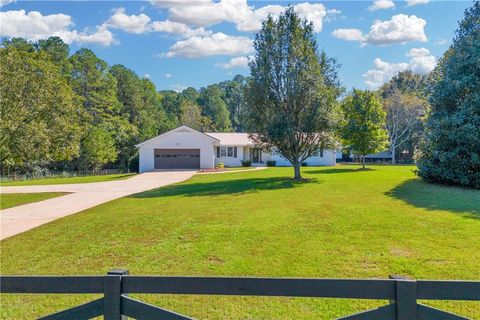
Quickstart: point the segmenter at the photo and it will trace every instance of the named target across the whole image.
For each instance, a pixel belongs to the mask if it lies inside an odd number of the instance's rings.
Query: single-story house
[[[214,168],[217,164],[222,163],[226,166],[241,166],[242,160],[250,160],[253,166],[264,166],[268,160],[275,160],[277,166],[290,166],[291,164],[278,153],[265,150],[256,146],[247,133],[203,133],[186,126],[181,126],[137,145],[139,152],[139,172],[144,172],[156,169],[207,169]],[[315,166],[336,164],[335,150],[320,150],[315,156],[308,158],[305,162],[309,165]]]

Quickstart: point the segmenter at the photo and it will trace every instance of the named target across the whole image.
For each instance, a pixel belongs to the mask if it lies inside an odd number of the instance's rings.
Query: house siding
[[[222,163],[226,166],[231,167],[236,167],[241,166],[241,161],[244,160],[244,150],[243,146],[227,145],[220,145],[220,147],[236,147],[237,149],[237,156],[236,158],[232,157],[217,157],[216,152],[216,146],[215,149],[215,165]]]
[[[155,149],[200,149],[200,169],[207,169],[214,168],[217,164],[222,163],[226,166],[234,167],[241,166],[242,160],[250,160],[250,148],[254,146],[249,142],[241,141],[246,136],[237,136],[225,135],[224,143],[222,144],[223,135],[218,134],[219,139],[184,126],[178,128],[144,142],[138,145],[139,151],[139,172],[144,172],[154,170],[155,166]],[[336,164],[336,152],[333,150],[325,150],[322,157],[310,157],[305,161],[310,166],[332,166]],[[291,166],[290,162],[276,152],[262,151],[261,163],[252,163],[252,166],[265,166],[267,161],[272,160],[276,161],[276,166]],[[217,157],[216,147],[237,147],[237,157]],[[241,142],[243,144],[236,144]]]
[[[311,157],[307,158],[304,162],[306,162],[308,166],[334,166],[336,163],[336,152],[333,150],[324,150],[323,155],[323,157]],[[270,156],[269,160],[273,160],[276,161],[276,166],[291,166],[291,163],[280,155],[275,153],[275,154],[270,155]]]
[[[214,142],[208,137],[198,132],[180,132],[171,132],[151,140],[142,145],[139,146],[139,172],[146,172],[154,169],[154,149],[200,149],[200,168],[204,169],[213,168],[215,163],[214,148]]]

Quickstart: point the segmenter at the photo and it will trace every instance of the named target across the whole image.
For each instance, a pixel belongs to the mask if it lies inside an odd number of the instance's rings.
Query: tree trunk
[[[293,163],[294,169],[294,179],[297,180],[301,180],[300,163],[295,163],[294,165]]]
[[[363,155],[362,158],[362,169],[365,169],[365,155]]]
[[[396,162],[395,152],[395,148],[392,148],[392,164],[395,164]]]

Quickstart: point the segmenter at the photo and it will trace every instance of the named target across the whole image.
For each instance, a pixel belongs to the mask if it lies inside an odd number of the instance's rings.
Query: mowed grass
[[[25,204],[44,200],[64,195],[67,193],[50,192],[52,193],[31,193],[27,194],[23,193],[7,194],[0,194],[0,209],[5,209]]]
[[[69,184],[84,183],[99,182],[112,181],[126,179],[132,177],[135,173],[129,173],[125,174],[120,174],[98,175],[90,176],[68,177],[49,178],[41,179],[26,180],[20,181],[0,182],[0,186],[23,186],[38,185]]]
[[[303,176],[310,182],[296,183],[291,181],[292,168],[282,168],[213,175],[198,175],[185,182],[117,200],[51,223],[1,242],[2,261],[1,270],[2,274],[83,274],[102,275],[112,268],[124,268],[134,275],[262,276],[272,277],[386,278],[391,274],[420,279],[480,279],[480,191],[425,184],[417,180],[412,171],[413,167],[373,166],[372,170],[362,171],[355,166],[324,167],[302,167]],[[135,295],[139,299],[200,319],[331,319],[388,303],[384,301],[292,298]],[[95,298],[90,296],[3,295],[0,317],[11,319],[26,319],[40,316]],[[431,305],[480,320],[480,302],[426,302]]]

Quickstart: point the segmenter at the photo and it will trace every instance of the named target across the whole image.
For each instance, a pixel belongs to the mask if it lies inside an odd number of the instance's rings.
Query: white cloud
[[[243,68],[248,67],[249,59],[249,58],[245,56],[241,56],[239,57],[235,57],[231,59],[228,63],[221,63],[215,65],[217,66],[226,69],[239,68]]]
[[[440,39],[434,43],[437,45],[444,45],[448,43],[449,42],[445,39]]]
[[[252,40],[246,37],[238,36],[230,36],[223,33],[216,33],[206,36],[196,36],[183,40],[177,41],[168,51],[165,56],[169,58],[179,56],[190,58],[202,57],[216,55],[239,55],[248,53],[253,50],[252,44]]]
[[[394,15],[389,21],[376,21],[371,27],[369,32],[366,36],[365,42],[373,44],[380,45],[395,43],[405,43],[411,41],[419,41],[426,42],[427,40],[424,30],[426,23],[424,19],[419,18],[414,15],[409,16],[402,14]]]
[[[171,78],[172,76],[172,74],[168,73],[167,72],[164,76],[167,78]]]
[[[374,0],[373,4],[369,7],[369,10],[372,11],[380,10],[385,9],[390,9],[395,7],[395,3],[391,0]]]
[[[411,58],[409,65],[409,69],[416,73],[425,74],[429,73],[431,71],[435,68],[437,62],[435,56],[431,55],[429,50],[425,48],[413,48],[407,53],[407,57]]]
[[[151,77],[151,75],[150,74],[146,74],[142,77],[145,79],[150,79]]]
[[[73,25],[71,16],[63,14],[42,15],[39,11],[31,11],[27,14],[25,10],[13,11],[0,12],[0,19],[2,22],[2,27],[0,30],[1,37],[20,37],[35,41],[41,39],[47,38],[51,36],[58,36],[68,43],[78,42],[79,43],[93,43],[108,46],[115,43],[114,35],[104,25],[95,27],[93,31],[85,30],[80,32],[76,30],[70,30]]]
[[[305,2],[306,3],[301,3],[294,6],[294,10],[298,13],[299,16],[313,23],[314,31],[317,32],[321,32],[322,28],[322,24],[323,18],[327,15],[327,11],[323,4],[317,3],[312,4]]]
[[[1,21],[2,21],[1,35],[8,37],[23,37],[32,40],[37,40],[53,34],[66,32],[73,23],[71,18],[69,15],[61,14],[55,14],[44,16],[39,12],[35,11],[32,11],[27,14],[24,9],[17,11],[12,11],[0,12]]]
[[[335,9],[328,9],[326,12],[326,14],[325,21],[330,22],[336,20],[339,15],[342,19],[344,16],[340,16],[340,14],[343,13],[339,10]]]
[[[260,30],[262,22],[270,15],[273,17],[278,17],[281,13],[285,11],[285,7],[278,5],[268,5],[252,11],[242,19],[236,23],[237,30],[245,32],[256,32]]]
[[[197,29],[192,29],[185,24],[168,20],[164,21],[156,21],[152,23],[150,27],[151,31],[160,32],[171,33],[181,35],[184,37],[198,36],[203,35],[207,35],[212,32],[206,30],[202,27],[196,28]]]
[[[327,14],[333,14],[331,15],[341,14],[341,11],[336,9],[328,9],[327,12]]]
[[[62,34],[58,34],[65,42],[70,43],[76,42],[77,43],[90,43],[97,44],[105,46],[109,46],[117,42],[114,37],[112,33],[108,30],[106,26],[102,25],[102,26],[97,27],[93,33],[73,31]]]
[[[350,28],[352,29],[338,29],[334,31],[333,31],[332,35],[337,38],[342,39],[348,41],[361,41],[363,40],[363,36],[362,32],[358,29]]]
[[[254,32],[260,30],[262,21],[266,19],[269,14],[276,17],[286,10],[287,6],[277,5],[267,5],[256,9],[252,6],[248,5],[247,0],[222,0],[218,1],[208,0],[152,0],[152,4],[159,8],[168,10],[170,20],[183,23],[188,25],[201,26],[205,27],[224,22],[234,23],[239,31]],[[314,25],[315,32],[320,32],[322,29],[322,21],[328,13],[323,4],[305,2],[294,5],[294,8],[301,17],[311,21]]]
[[[426,4],[430,2],[430,0],[406,0],[407,4],[407,6],[413,6],[421,4]]]
[[[260,9],[253,9],[239,21],[236,23],[238,31],[252,32],[256,32],[260,30],[263,21],[270,15],[274,18],[276,18],[288,8],[280,5],[268,5],[258,8]],[[321,32],[323,25],[323,20],[327,15],[327,10],[323,4],[317,3],[312,4],[307,2],[295,4],[294,9],[300,17],[313,23],[315,33],[316,32]],[[332,15],[341,12],[334,9],[329,12]]]
[[[168,8],[168,11],[170,19],[190,25],[203,26],[210,26],[224,21],[231,22],[239,22],[244,16],[248,15],[251,9],[248,5],[246,0],[223,0],[216,2],[209,0],[197,0],[191,1],[187,0],[171,1],[161,1],[153,1],[154,5],[161,8]]]
[[[136,33],[138,34],[146,32],[148,29],[151,18],[146,15],[142,13],[139,15],[129,15],[125,14],[125,8],[119,8],[114,11],[114,14],[110,18],[105,24],[110,27],[122,30],[129,33]]]
[[[424,19],[419,18],[414,15],[410,16],[402,14],[392,16],[391,20],[383,21],[377,20],[370,28],[369,33],[360,37],[361,31],[357,29],[337,29],[331,34],[338,38],[350,41],[359,41],[363,44],[384,45],[399,43],[404,44],[411,41],[417,41],[426,42],[427,40],[424,30],[426,23]]]
[[[155,6],[162,9],[166,8],[177,7],[188,6],[193,2],[197,3],[202,2],[207,2],[210,0],[204,0],[206,1],[200,0],[151,0],[150,3]]]
[[[416,73],[425,74],[433,70],[436,64],[436,60],[434,56],[430,54],[429,50],[425,48],[413,48],[405,55],[411,59],[408,63],[392,63],[386,62],[377,57],[374,61],[374,68],[366,72],[363,76],[368,87],[375,89],[379,87],[388,81],[399,72],[409,70]]]
[[[374,61],[374,68],[366,72],[363,76],[365,78],[365,82],[370,89],[375,89],[379,87],[391,79],[395,75],[399,72],[407,70],[408,66],[408,63],[389,63],[384,61],[377,57]]]
[[[206,35],[211,33],[210,31],[206,31],[203,27],[193,29],[183,23],[168,20],[162,21],[153,21],[152,23],[150,17],[142,13],[138,15],[127,15],[125,12],[125,8],[119,8],[114,11],[114,13],[104,24],[105,26],[116,29],[119,29],[129,33],[133,33],[140,34],[152,32],[159,32],[175,34],[184,37],[189,37],[199,35]]]
[[[15,3],[17,1],[15,0],[0,0],[0,7],[2,7],[7,5],[11,3]]]
[[[171,86],[172,90],[177,91],[175,92],[180,92],[186,89],[187,87],[188,89],[188,86],[180,84],[175,84]]]

